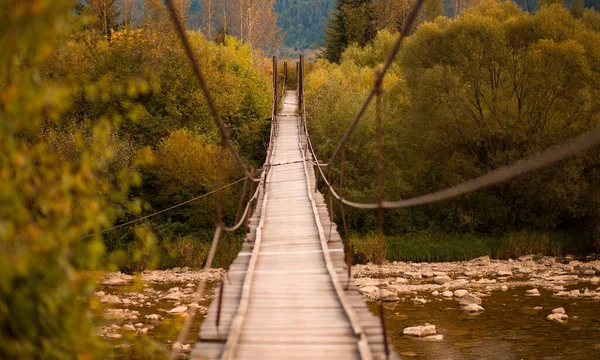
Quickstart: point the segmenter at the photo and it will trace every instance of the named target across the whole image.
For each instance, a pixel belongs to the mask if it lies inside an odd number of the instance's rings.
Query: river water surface
[[[458,302],[454,300],[443,300],[434,296],[425,297],[432,301],[422,306],[407,302],[387,303],[385,309],[386,324],[390,341],[401,356],[430,359],[600,359],[600,303],[594,300],[580,299],[574,300],[553,298],[551,292],[540,290],[541,296],[533,297],[524,296],[526,288],[515,288],[504,292],[495,290],[489,297],[484,297],[482,306],[487,310],[478,315],[469,315],[463,312]],[[440,341],[428,341],[402,335],[403,329],[410,326],[418,326],[427,323],[436,325],[437,332],[445,337]],[[546,320],[546,316],[559,307],[563,307],[570,318],[564,325]],[[369,307],[373,313],[379,315],[379,306],[373,302],[368,302]]]

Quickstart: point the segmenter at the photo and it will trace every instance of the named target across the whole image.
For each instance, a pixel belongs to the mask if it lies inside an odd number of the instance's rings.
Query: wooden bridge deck
[[[215,297],[200,331],[199,340],[191,354],[194,359],[218,358],[231,359],[327,359],[331,358],[356,359],[385,358],[382,332],[379,320],[370,313],[351,279],[349,288],[345,290],[348,280],[342,242],[334,224],[330,223],[326,206],[320,193],[314,191],[314,174],[311,161],[304,162],[304,134],[299,130],[295,91],[287,91],[284,96],[284,104],[278,120],[279,125],[271,161],[273,165],[267,176],[265,190],[260,196],[257,207],[250,221],[251,230],[242,249],[229,271],[229,282],[225,280],[219,326],[216,326],[219,288],[215,292]]]

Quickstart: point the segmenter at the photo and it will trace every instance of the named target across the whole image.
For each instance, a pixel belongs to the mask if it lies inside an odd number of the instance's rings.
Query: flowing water
[[[422,305],[417,305],[407,302],[385,303],[385,318],[389,338],[398,353],[405,357],[413,357],[425,359],[569,359],[600,359],[600,301],[578,299],[574,300],[554,298],[550,292],[540,289],[541,296],[535,297],[524,296],[526,288],[515,288],[505,292],[495,291],[488,297],[483,298],[484,312],[478,315],[469,315],[463,312],[458,302],[454,300],[444,300],[431,296],[424,296],[432,302]],[[436,325],[437,332],[445,337],[440,341],[428,341],[402,335],[404,327],[422,325],[426,323]],[[568,323],[560,324],[546,320],[546,316],[551,313],[552,309],[563,306],[569,318]],[[369,308],[378,315],[380,306],[371,302]],[[569,288],[579,288],[584,287],[575,285]],[[543,307],[539,311],[535,307]]]

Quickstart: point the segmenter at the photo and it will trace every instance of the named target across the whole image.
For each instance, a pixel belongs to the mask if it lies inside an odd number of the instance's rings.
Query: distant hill
[[[278,17],[278,24],[284,34],[284,48],[281,53],[290,53],[297,52],[308,49],[313,49],[323,45],[323,39],[328,17],[334,6],[334,0],[275,0],[275,11]]]

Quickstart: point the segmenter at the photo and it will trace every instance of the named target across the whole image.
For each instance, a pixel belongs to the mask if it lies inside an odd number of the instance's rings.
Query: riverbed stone
[[[460,298],[468,294],[468,290],[464,289],[458,289],[453,292],[454,297]]]
[[[185,295],[178,291],[174,291],[176,292],[171,292],[164,296],[162,299],[169,300],[179,300]]]
[[[558,307],[560,308],[556,308],[552,310],[552,314],[553,313],[565,314],[566,313],[564,308],[562,307]]]
[[[435,325],[432,325],[427,323],[421,326],[409,327],[408,327],[403,330],[403,334],[408,336],[421,337],[433,335],[437,334],[436,333],[436,329]]]
[[[432,335],[419,338],[419,340],[424,341],[440,341],[444,339],[444,337],[442,334],[438,334],[436,335]]]
[[[187,311],[187,306],[178,306],[168,311],[169,314],[179,314],[183,313]]]
[[[546,318],[547,320],[556,322],[562,324],[566,321],[568,320],[568,315],[561,313],[555,313],[548,315]]]
[[[444,275],[445,276],[435,276],[433,279],[434,283],[441,285],[451,282],[453,280],[449,277]]]
[[[529,254],[527,255],[523,255],[518,257],[518,260],[521,261],[529,261],[533,260],[534,256],[533,254]]]
[[[506,277],[513,276],[513,275],[512,271],[506,270],[500,270],[498,271],[497,272],[497,276],[502,277]]]
[[[358,291],[363,295],[370,298],[375,299],[379,297],[379,293],[380,291],[378,287],[374,286],[364,286],[366,287],[359,288]]]
[[[462,305],[466,305],[475,304],[479,305],[482,303],[482,299],[472,294],[467,294],[459,298],[459,304]]]
[[[536,288],[532,289],[530,289],[526,290],[526,296],[540,296],[539,290]]]
[[[386,289],[381,289],[379,293],[379,299],[382,301],[387,302],[391,302],[398,301],[399,299],[396,293],[393,292]]]
[[[442,297],[447,298],[452,298],[453,296],[453,292],[449,290],[448,290],[446,291],[445,291],[441,293]]]
[[[508,286],[506,285],[502,285],[501,288],[502,291],[507,291],[508,290]]]
[[[483,312],[485,309],[481,306],[477,304],[473,303],[464,307],[463,311],[470,313],[476,313]]]
[[[470,263],[477,266],[485,266],[490,265],[491,259],[490,261],[490,257],[486,255],[487,256],[483,256],[470,260]]]
[[[419,272],[406,272],[402,275],[406,278],[411,279],[420,279],[422,278],[422,274]]]
[[[131,323],[124,325],[122,328],[123,331],[131,332],[136,331],[136,328]]]
[[[436,297],[440,295],[439,291],[438,290],[434,290],[431,294],[432,296],[436,296]]]
[[[401,277],[397,277],[394,282],[398,284],[404,284],[408,283],[408,279]]]

